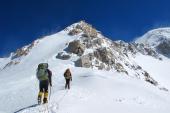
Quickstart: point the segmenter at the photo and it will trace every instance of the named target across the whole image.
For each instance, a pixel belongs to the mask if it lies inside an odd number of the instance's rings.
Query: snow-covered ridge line
[[[147,32],[147,33],[140,37],[135,40],[136,43],[142,43],[150,46],[154,46],[158,45],[162,41],[166,39],[168,39],[169,41],[170,37],[170,28],[166,27],[168,28],[160,28],[151,30]]]
[[[126,43],[122,41],[115,41],[115,42],[103,36],[100,32],[84,21],[80,21],[80,22],[73,24],[62,31],[56,34],[44,37],[41,39],[35,41],[31,44],[22,48],[17,50],[17,51],[12,57],[10,62],[6,64],[6,65],[3,69],[12,65],[16,65],[20,63],[20,61],[25,59],[25,56],[29,58],[28,54],[32,53],[37,54],[37,52],[35,53],[30,49],[35,48],[36,44],[39,49],[38,50],[43,48],[42,46],[38,47],[38,44],[41,45],[40,43],[46,43],[45,46],[48,46],[49,44],[54,45],[55,41],[52,42],[52,40],[57,40],[57,36],[61,36],[57,34],[66,35],[69,37],[77,37],[72,42],[68,42],[68,44],[67,51],[65,51],[60,50],[63,52],[58,53],[58,58],[63,58],[61,57],[68,58],[68,59],[65,60],[69,60],[69,58],[73,55],[68,55],[71,54],[79,55],[74,58],[74,55],[71,59],[78,59],[72,62],[74,62],[76,66],[80,67],[104,69],[109,70],[113,69],[119,72],[121,72],[125,73],[130,76],[139,78],[149,82],[154,85],[158,85],[158,82],[151,77],[151,75],[144,70],[138,65],[134,62],[131,62],[131,56],[133,56],[139,53],[150,55],[155,57],[159,57],[158,56],[152,49],[141,46],[135,45],[130,43]],[[51,46],[50,50],[52,50],[56,47]],[[67,53],[67,55],[63,56],[62,55],[63,53]],[[42,53],[46,56],[47,53]],[[51,54],[55,54],[52,51]],[[56,39],[53,38],[56,36]],[[77,50],[78,48],[78,52],[77,54]],[[45,47],[44,50],[46,50]],[[40,54],[41,56],[41,51]]]
[[[24,51],[30,48],[27,54],[19,55],[11,60],[12,59],[0,59],[0,62],[3,64],[9,61],[20,61],[15,65],[7,66],[6,68],[0,71],[0,88],[1,90],[0,95],[1,99],[0,108],[0,112],[5,113],[17,112],[24,113],[38,113],[39,111],[43,111],[43,106],[28,109],[28,107],[37,104],[38,82],[35,76],[38,63],[48,62],[50,68],[53,73],[53,84],[51,96],[48,106],[50,113],[94,113],[111,113],[116,112],[123,113],[127,112],[134,113],[149,113],[151,112],[158,113],[162,112],[167,113],[170,111],[169,106],[170,100],[169,91],[170,87],[169,76],[170,59],[155,51],[152,47],[146,46],[143,44],[131,43],[127,43],[123,41],[113,41],[104,36],[104,35],[89,24],[82,21],[72,25],[61,31],[55,34],[38,39],[37,43],[32,47],[26,46],[22,49]],[[73,80],[71,84],[71,89],[67,92],[64,88],[65,80],[62,73],[68,68],[70,68],[73,76]]]
[[[153,30],[152,30],[148,32],[141,37],[136,40],[135,42],[141,44],[145,44],[143,45],[148,46],[152,48],[160,54],[161,54],[169,58],[170,58],[170,28],[161,28]]]

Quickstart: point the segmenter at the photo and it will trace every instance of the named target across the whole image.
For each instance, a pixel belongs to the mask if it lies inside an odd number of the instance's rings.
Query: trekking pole
[[[51,92],[51,87],[50,85],[50,91],[49,96],[49,100],[50,102]]]

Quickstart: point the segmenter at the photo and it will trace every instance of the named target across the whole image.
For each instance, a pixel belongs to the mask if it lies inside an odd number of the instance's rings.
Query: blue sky
[[[81,20],[84,20],[94,26],[99,30],[106,36],[113,40],[117,40],[132,41],[136,37],[141,36],[149,30],[160,27],[166,27],[170,26],[170,0],[0,0],[0,38],[1,42],[0,47],[0,57],[5,56],[19,48],[25,45],[30,43],[37,38],[57,32],[63,29],[69,25]]]

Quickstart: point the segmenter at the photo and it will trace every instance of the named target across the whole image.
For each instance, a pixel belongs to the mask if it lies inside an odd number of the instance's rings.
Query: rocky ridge
[[[69,42],[64,45],[66,45],[65,49],[58,53],[57,53],[56,57],[57,59],[66,60],[70,60],[74,62],[75,66],[80,67],[97,69],[101,70],[116,71],[128,76],[139,79],[144,80],[154,85],[159,87],[161,90],[168,90],[165,88],[160,86],[160,85],[157,80],[154,79],[149,73],[142,69],[142,67],[136,63],[133,59],[137,54],[141,54],[151,56],[157,59],[162,60],[157,50],[156,50],[150,46],[146,45],[147,44],[133,42],[131,43],[127,43],[123,41],[119,40],[120,41],[113,41],[103,35],[100,31],[96,30],[93,26],[89,24],[84,21],[80,21],[80,22],[74,24],[66,28],[62,31],[65,35],[66,34],[71,37],[76,37],[76,39]],[[6,65],[3,69],[4,69],[13,65],[16,65],[20,63],[20,59],[28,55],[32,48],[36,46],[39,42],[39,40],[36,40],[31,44],[22,48],[17,50],[16,52],[12,53],[10,57],[12,59]],[[166,48],[164,46],[160,48]]]
[[[90,25],[83,21],[79,21],[81,22],[74,24],[71,26],[65,29],[70,36],[77,36],[78,38],[67,44],[67,47],[60,53],[55,57],[60,59],[67,60],[76,55],[77,60],[74,61],[76,66],[78,67],[93,68],[101,70],[115,70],[118,72],[124,73],[129,76],[135,77],[139,79],[142,79],[156,86],[158,85],[158,82],[151,77],[151,75],[144,70],[143,70],[141,66],[137,65],[132,59],[135,55],[141,53],[139,54],[148,55],[154,57],[160,60],[161,60],[161,58],[157,52],[149,46],[145,46],[144,44],[132,43],[127,43],[123,41],[113,41],[102,35],[102,33],[97,30]],[[63,53],[63,59],[62,57],[61,53],[62,55]],[[68,57],[65,59],[66,55]]]

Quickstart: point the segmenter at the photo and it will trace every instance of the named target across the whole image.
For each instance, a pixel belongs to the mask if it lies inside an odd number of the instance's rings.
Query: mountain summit
[[[160,44],[156,45],[144,43],[148,41],[144,38],[141,38],[135,42],[131,43],[127,43],[123,41],[113,41],[106,37],[92,26],[84,21],[80,21],[67,27],[58,33],[35,40],[33,43],[16,50],[16,52],[11,53],[10,57],[0,59],[0,81],[0,88],[2,89],[0,94],[3,104],[0,104],[0,111],[7,113],[16,112],[21,112],[36,113],[43,110],[43,106],[32,108],[28,107],[35,104],[38,90],[38,82],[35,76],[35,74],[38,64],[44,62],[49,64],[49,68],[53,71],[53,89],[50,102],[49,103],[49,112],[57,112],[64,113],[70,111],[71,113],[75,113],[79,112],[86,113],[104,112],[111,113],[114,111],[122,113],[129,109],[136,112],[143,112],[150,113],[151,110],[156,112],[162,110],[166,113],[169,113],[169,105],[170,99],[169,94],[170,84],[168,74],[170,73],[168,68],[170,63],[169,57],[162,54],[157,48]],[[64,85],[63,74],[66,68],[70,68],[73,74],[73,81],[70,92],[63,89]],[[163,31],[159,34],[163,35],[168,34],[168,32]],[[159,35],[145,35],[153,38]],[[138,106],[141,111],[134,109],[134,106]],[[112,105],[113,105],[121,109],[114,109]],[[146,106],[149,111],[143,110]],[[143,39],[147,41],[138,41]],[[153,30],[150,34],[155,33]]]
[[[148,32],[144,35],[136,40],[135,42],[138,43],[144,43],[142,44],[147,45],[153,48],[155,48],[156,51],[168,57],[170,57],[170,28],[158,28],[160,29],[155,29]]]
[[[169,40],[170,38],[170,28],[157,28],[159,29],[155,29],[148,32],[141,37],[136,40],[137,43],[142,43],[146,45],[153,46],[153,47],[157,46],[161,43],[166,40]]]
[[[160,84],[153,77],[132,59],[139,53],[141,54],[151,56],[157,59],[161,59],[161,58],[154,48],[153,50],[151,45],[147,46],[148,44],[139,43],[141,41],[136,41],[137,43],[126,43],[122,41],[113,41],[102,35],[102,33],[97,30],[89,24],[84,21],[80,21],[67,27],[63,30],[56,34],[39,39],[35,40],[32,44],[27,45],[13,53],[11,55],[8,59],[8,62],[3,63],[1,67],[2,72],[11,68],[17,68],[22,65],[32,66],[36,67],[40,62],[48,62],[49,58],[53,56],[57,59],[63,60],[67,61],[68,60],[72,62],[76,67],[81,67],[97,69],[102,70],[114,70],[118,72],[144,80],[156,86]],[[167,31],[157,30],[151,31],[145,36],[155,36],[152,34],[158,33],[163,35],[169,32],[165,29]],[[139,38],[145,40],[145,42],[151,38],[145,38]],[[25,67],[22,66],[22,69],[25,70]]]

